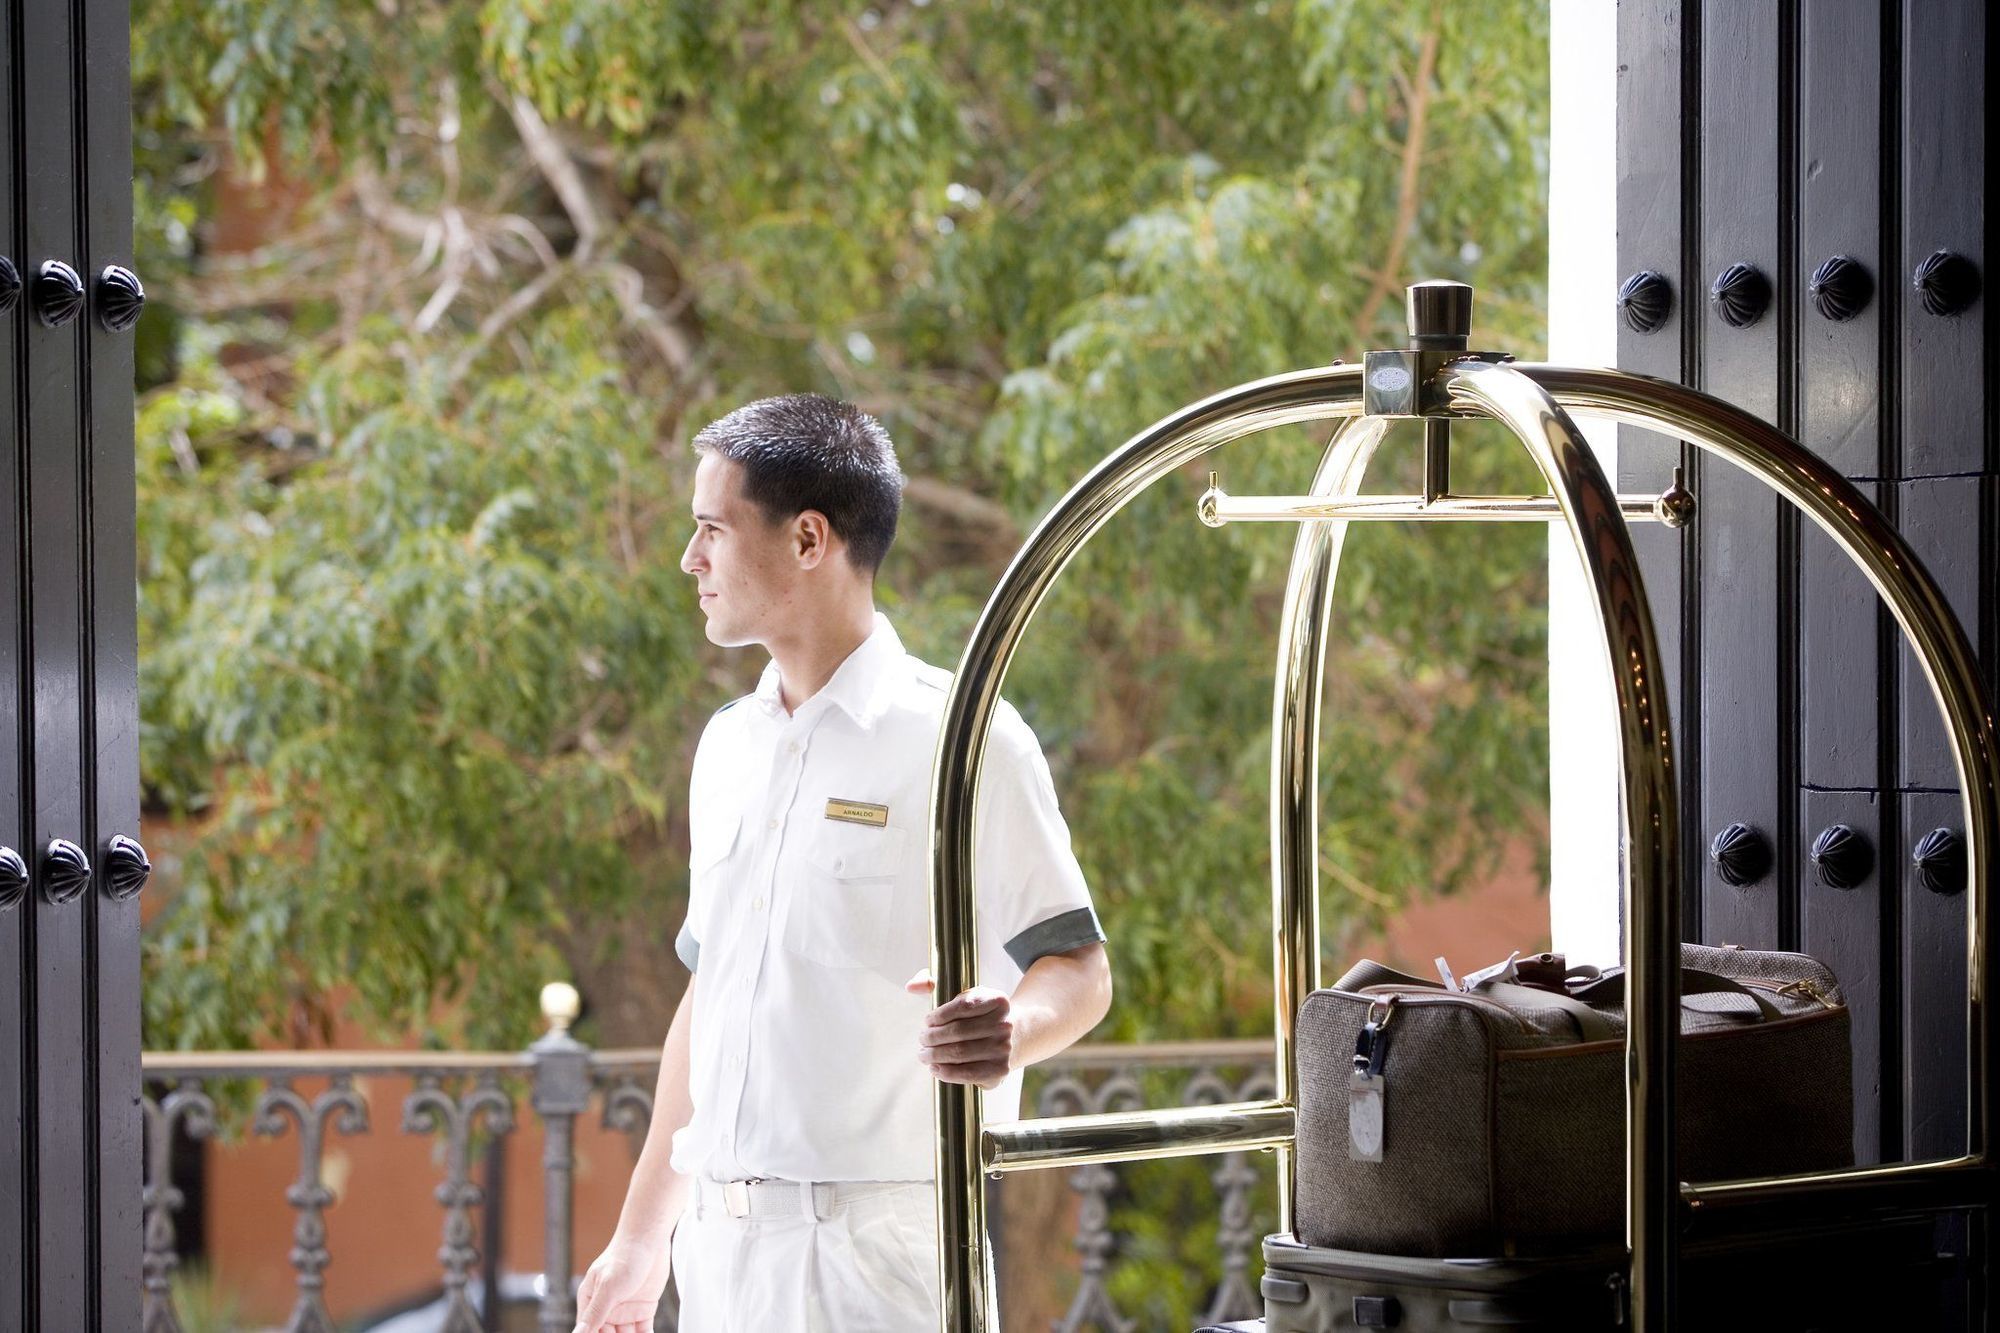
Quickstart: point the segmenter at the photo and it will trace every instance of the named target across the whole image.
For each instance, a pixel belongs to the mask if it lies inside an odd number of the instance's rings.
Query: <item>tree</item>
[[[988,589],[1035,517],[1121,440],[1183,403],[1252,377],[1400,343],[1402,283],[1442,275],[1478,284],[1475,342],[1531,355],[1542,345],[1547,56],[1545,11],[1334,0],[1040,5],[914,0],[862,10],[769,0],[485,0],[481,3],[165,0],[134,12],[142,267],[152,286],[140,421],[143,762],[150,811],[201,819],[201,835],[146,942],[148,1045],[219,1046],[307,1031],[337,984],[352,984],[374,1023],[435,1041],[522,1042],[539,982],[564,974],[591,986],[623,920],[664,949],[684,905],[686,764],[700,727],[762,664],[709,649],[677,558],[686,534],[692,430],[746,398],[807,387],[851,398],[883,418],[911,477],[902,535],[882,571],[882,603],[919,656],[952,667]],[[1077,848],[1113,938],[1119,1038],[1268,1031],[1268,681],[1290,528],[1195,523],[1201,472],[1140,497],[1076,563],[1042,613],[1006,688],[1048,748]],[[1323,844],[1331,926],[1379,917],[1415,886],[1450,886],[1536,822],[1546,783],[1542,534],[1526,528],[1359,531],[1351,540],[1329,680]],[[204,247],[219,175],[270,171],[303,196],[284,234],[242,256]],[[1320,441],[1295,429],[1234,445],[1212,464],[1241,493],[1303,488]],[[1454,470],[1466,490],[1531,485],[1532,468],[1469,427]],[[1412,483],[1415,436],[1384,451],[1382,487]],[[460,1029],[422,1029],[437,998],[462,998]]]

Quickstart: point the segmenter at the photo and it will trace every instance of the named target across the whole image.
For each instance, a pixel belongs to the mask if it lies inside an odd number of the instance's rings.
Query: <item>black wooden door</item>
[[[1898,525],[1945,587],[1994,681],[1997,450],[1992,305],[1980,293],[1988,239],[1984,91],[1993,53],[1984,0],[1621,0],[1619,23],[1619,265],[1625,288],[1620,364],[1716,392],[1793,434],[1857,483]],[[1620,436],[1621,486],[1658,491],[1672,463],[1685,462],[1702,509],[1684,535],[1656,528],[1641,535],[1646,580],[1672,663],[1688,879],[1688,938],[1811,951],[1832,965],[1854,1004],[1857,1161],[1934,1158],[1964,1151],[1966,916],[1962,879],[1937,852],[1962,830],[1956,775],[1925,685],[1861,574],[1775,497],[1731,468],[1637,430]],[[1768,853],[1769,869],[1737,884],[1711,854],[1712,839],[1741,823]],[[1643,299],[1647,271],[1667,304]]]
[[[140,298],[133,276],[128,6],[118,0],[7,0],[0,50],[7,95],[0,102],[0,140],[10,151],[0,193],[0,521],[0,848],[0,974],[6,988],[0,1019],[0,1329],[127,1330],[139,1328],[140,1181],[138,898],[145,863],[138,836],[132,320]]]

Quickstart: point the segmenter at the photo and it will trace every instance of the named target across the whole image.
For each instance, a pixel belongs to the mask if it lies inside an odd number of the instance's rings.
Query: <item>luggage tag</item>
[[[1383,1161],[1386,1081],[1383,1069],[1388,1043],[1387,1031],[1397,997],[1392,995],[1382,1001],[1379,1019],[1376,1005],[1371,1003],[1365,1022],[1358,1035],[1350,1080],[1349,1127],[1351,1160],[1367,1162]]]
[[[1468,994],[1488,982],[1495,981],[1514,983],[1518,981],[1518,969],[1519,951],[1515,950],[1503,961],[1467,974],[1459,988]]]

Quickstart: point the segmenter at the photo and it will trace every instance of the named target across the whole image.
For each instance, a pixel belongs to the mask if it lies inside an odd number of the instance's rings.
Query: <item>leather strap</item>
[[[1580,1000],[1541,989],[1511,983],[1491,982],[1481,986],[1477,992],[1516,1009],[1555,1009],[1564,1012],[1576,1027],[1580,1038],[1586,1042],[1619,1040],[1621,1032],[1608,1016]]]
[[[1755,1003],[1760,1021],[1780,1018],[1780,1012],[1768,998],[1728,977],[1704,970],[1684,967],[1680,971],[1683,1002],[1688,996],[1704,994],[1735,994],[1747,997]],[[1600,1003],[1615,1002],[1622,1003],[1625,996],[1625,971],[1621,968],[1605,972],[1596,980],[1575,988],[1572,993],[1576,998]]]
[[[1418,987],[1441,991],[1446,990],[1438,981],[1425,979],[1406,974],[1371,960],[1363,959],[1356,963],[1334,983],[1333,989],[1355,991],[1378,985],[1394,985]]]
[[[1621,1035],[1610,1019],[1591,1004],[1623,1003],[1625,989],[1623,968],[1608,970],[1576,987],[1566,996],[1545,989],[1498,982],[1482,983],[1474,993],[1520,1009],[1559,1009],[1570,1018],[1584,1041],[1615,1040]],[[1335,982],[1335,989],[1353,991],[1384,985],[1411,987],[1451,994],[1441,983],[1410,975],[1365,958],[1356,963]],[[1681,969],[1683,1006],[1691,995],[1734,993],[1749,998],[1755,1005],[1759,1022],[1782,1016],[1773,1004],[1765,997],[1720,974],[1685,967]]]

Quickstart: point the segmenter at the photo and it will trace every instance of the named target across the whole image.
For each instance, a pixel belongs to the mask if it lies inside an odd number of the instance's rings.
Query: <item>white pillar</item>
[[[1574,961],[1607,965],[1620,961],[1620,844],[1615,701],[1608,660],[1569,535],[1551,523],[1549,623],[1551,910],[1553,947]],[[1551,0],[1551,121],[1549,223],[1549,359],[1554,363],[1608,366],[1616,361],[1616,6],[1606,0]],[[1616,428],[1596,421],[1582,423],[1596,456],[1616,482]]]

